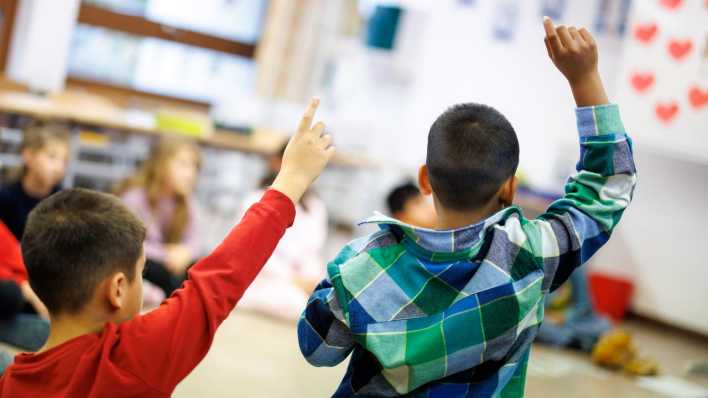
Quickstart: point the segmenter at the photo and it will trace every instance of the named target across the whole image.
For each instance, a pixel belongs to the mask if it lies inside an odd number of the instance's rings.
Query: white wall
[[[706,202],[708,195],[708,165],[681,161],[655,154],[640,152],[637,159],[640,180],[636,193],[636,198],[623,223],[622,232],[636,263],[636,292],[633,303],[634,309],[639,313],[676,323],[684,327],[708,334],[708,266],[705,252],[708,241],[706,226],[708,222],[708,208]]]
[[[706,246],[706,223],[708,219],[708,208],[705,204],[708,193],[708,165],[682,160],[648,151],[637,149],[636,156],[639,178],[634,200],[609,244],[601,250],[593,260],[593,268],[620,275],[634,282],[635,290],[632,307],[638,313],[708,335],[708,288],[708,263],[703,252]]]
[[[555,188],[557,181],[552,177],[554,160],[559,144],[576,142],[573,98],[564,79],[548,59],[543,40],[542,18],[537,2],[520,1],[519,25],[514,41],[507,43],[493,40],[490,22],[494,15],[495,2],[491,0],[477,0],[475,7],[460,7],[458,1],[434,1],[428,8],[416,3],[415,12],[425,16],[416,18],[420,35],[416,57],[409,60],[416,65],[411,83],[391,83],[391,76],[380,76],[380,54],[372,53],[361,54],[353,50],[346,50],[339,67],[335,99],[339,119],[335,121],[335,131],[345,146],[359,147],[389,160],[403,169],[411,169],[423,162],[428,129],[437,116],[452,104],[463,102],[479,102],[491,105],[507,116],[516,129],[521,145],[521,168],[535,185],[548,189]],[[614,82],[621,48],[619,42],[600,38],[603,49],[601,66],[608,83]],[[591,27],[595,8],[594,2],[570,0],[566,21]]]

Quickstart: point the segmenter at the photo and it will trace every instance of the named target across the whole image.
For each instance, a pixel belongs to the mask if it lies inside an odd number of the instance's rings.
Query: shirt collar
[[[377,225],[382,229],[397,229],[403,232],[410,242],[421,249],[432,259],[449,259],[474,255],[478,250],[489,227],[504,220],[514,213],[520,213],[520,209],[514,205],[501,210],[488,218],[475,224],[451,230],[438,230],[416,227],[405,223],[377,212],[372,216],[362,221],[357,225],[373,224]]]

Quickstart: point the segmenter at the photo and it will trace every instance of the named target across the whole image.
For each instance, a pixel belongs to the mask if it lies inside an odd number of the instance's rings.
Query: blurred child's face
[[[69,148],[64,142],[56,141],[49,141],[44,147],[34,150],[28,149],[22,154],[28,177],[39,183],[44,187],[50,188],[56,185],[63,179],[67,165]]]
[[[395,215],[394,216],[405,223],[416,226],[426,228],[434,228],[436,221],[436,212],[433,204],[422,195],[419,195],[408,200],[404,206],[403,210]]]
[[[198,158],[196,153],[188,147],[183,147],[177,151],[174,157],[170,160],[168,172],[168,183],[173,190],[182,195],[189,195],[193,191],[198,173]]]

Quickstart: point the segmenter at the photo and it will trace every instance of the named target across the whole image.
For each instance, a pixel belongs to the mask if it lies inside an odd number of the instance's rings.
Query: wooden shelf
[[[193,138],[205,145],[220,148],[264,155],[275,153],[282,145],[287,138],[287,134],[258,128],[252,132],[241,134],[219,130],[206,132],[202,137],[192,137],[179,132],[158,128],[154,121],[155,114],[149,111],[131,110],[116,105],[105,97],[83,92],[66,92],[50,96],[41,96],[25,92],[0,89],[0,112],[27,116],[46,121],[54,120],[143,134],[154,135],[178,134]],[[336,166],[358,168],[377,167],[376,163],[364,155],[356,154],[338,153],[332,163]],[[202,113],[201,116],[211,124],[206,113]]]

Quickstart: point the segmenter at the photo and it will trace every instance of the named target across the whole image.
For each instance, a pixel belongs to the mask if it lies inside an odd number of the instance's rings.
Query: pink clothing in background
[[[326,271],[322,251],[327,237],[328,227],[327,211],[323,202],[313,195],[307,195],[303,200],[307,207],[307,212],[300,203],[296,204],[296,214],[294,224],[286,232],[260,274],[245,293],[240,304],[240,308],[246,308],[281,318],[292,320],[298,319],[307,302],[310,292],[306,292],[296,283],[296,279],[320,282]],[[263,191],[256,191],[245,199],[242,209],[247,209],[263,195]]]
[[[164,263],[166,256],[164,231],[169,224],[175,208],[175,203],[173,199],[166,198],[159,201],[156,211],[151,210],[145,190],[140,188],[135,188],[125,192],[121,197],[125,204],[145,223],[146,229],[145,251],[146,257],[152,260]],[[194,198],[190,196],[189,201],[189,218],[182,241],[177,243],[185,245],[190,249],[195,260],[200,256],[202,247],[199,237]]]

